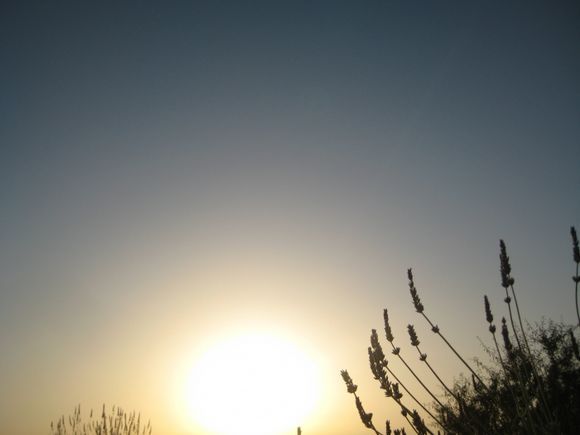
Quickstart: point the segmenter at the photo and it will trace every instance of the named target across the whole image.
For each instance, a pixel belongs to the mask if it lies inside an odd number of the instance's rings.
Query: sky
[[[370,374],[366,351],[371,328],[382,329],[382,309],[389,308],[396,339],[410,356],[405,329],[413,322],[431,359],[451,381],[461,369],[414,312],[407,289],[406,270],[412,266],[425,309],[467,357],[485,358],[481,342],[488,343],[482,296],[487,293],[497,318],[505,313],[499,278],[498,239],[506,239],[522,310],[530,324],[544,317],[574,322],[570,225],[580,225],[580,5],[573,1],[366,1],[1,2],[0,9],[0,320],[0,432],[18,435],[47,433],[50,422],[77,405],[117,404],[150,418],[157,435],[203,434],[189,422],[181,398],[185,374],[208,346],[243,330],[263,331],[288,338],[320,367],[321,401],[303,424],[304,435],[361,435],[366,433],[339,375],[348,368],[368,409],[379,421],[399,419],[399,413],[380,393]]]

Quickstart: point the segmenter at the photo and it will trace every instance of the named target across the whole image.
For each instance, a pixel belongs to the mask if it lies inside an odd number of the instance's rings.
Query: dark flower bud
[[[505,346],[506,351],[510,352],[511,351],[513,347],[509,336],[509,333],[505,318],[502,318],[502,331],[501,331],[504,343],[504,348]]]
[[[361,419],[366,428],[372,429],[374,427],[372,422],[372,418],[373,414],[371,413],[366,413],[359,398],[357,396],[356,399],[356,406],[359,413]]]
[[[574,260],[576,263],[580,263],[580,250],[579,243],[575,227],[571,226],[571,233],[573,244],[573,256]]]
[[[413,278],[412,269],[409,268],[407,272],[409,281],[408,286],[409,284],[409,289],[411,294],[414,306],[416,310],[416,312],[421,313],[424,311],[424,307],[419,298],[416,287],[415,287]]]
[[[388,397],[392,397],[393,395],[393,393],[391,383],[388,383],[380,388],[384,389],[385,391],[385,396]]]
[[[421,343],[420,342],[416,333],[413,325],[408,325],[408,331],[412,346],[417,346]]]
[[[347,387],[348,394],[349,393],[353,394],[355,393],[357,389],[357,385],[354,384],[347,370],[341,370],[341,375]]]
[[[401,399],[403,395],[400,392],[398,383],[393,383],[392,386],[393,398],[398,401],[399,400]]]
[[[484,303],[485,309],[486,319],[488,323],[492,323],[493,321],[493,316],[491,310],[489,301],[487,296],[485,294],[484,299]]]
[[[376,354],[377,359],[382,360],[385,358],[382,348],[380,344],[377,332],[375,329],[372,329],[370,340],[371,346],[373,350]]]
[[[510,277],[511,271],[511,267],[508,255],[507,254],[506,246],[503,240],[500,240],[500,267],[501,283],[502,287],[506,288],[514,284],[514,279]]]
[[[413,410],[412,415],[412,419],[413,425],[417,431],[418,434],[427,434],[427,427],[426,427],[424,422],[420,417],[419,412],[418,414],[417,410]]]
[[[375,360],[373,352],[371,348],[372,347],[368,347],[368,351],[369,363],[371,371],[375,380],[379,380],[379,374],[378,374]]]
[[[391,328],[389,323],[388,310],[384,308],[384,318],[385,332],[387,341],[391,342],[392,343],[394,339]]]

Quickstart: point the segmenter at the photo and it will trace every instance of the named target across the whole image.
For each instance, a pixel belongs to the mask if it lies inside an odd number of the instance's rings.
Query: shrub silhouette
[[[153,429],[149,421],[146,425],[142,425],[140,414],[136,414],[135,412],[127,413],[121,408],[113,406],[111,411],[108,413],[104,404],[100,416],[93,415],[92,409],[89,414],[88,420],[84,421],[81,412],[81,408],[79,404],[69,417],[62,416],[55,422],[51,422],[51,435],[151,435]]]
[[[508,316],[501,319],[501,346],[489,299],[484,295],[484,313],[494,345],[484,348],[493,362],[488,366],[478,363],[475,369],[465,360],[427,314],[420,298],[411,268],[407,271],[409,289],[415,310],[469,371],[469,378],[463,377],[451,386],[445,384],[420,348],[420,339],[413,324],[407,326],[411,346],[418,352],[420,362],[426,365],[445,392],[443,397],[437,397],[422,379],[417,375],[394,342],[395,338],[389,322],[388,309],[384,310],[385,337],[391,348],[391,353],[399,359],[433,401],[431,405],[424,404],[402,383],[389,365],[381,346],[377,331],[372,329],[368,354],[371,371],[387,398],[394,400],[413,431],[420,435],[437,433],[458,434],[576,434],[580,425],[580,354],[575,334],[580,325],[580,312],[578,308],[578,295],[580,251],[576,230],[571,227],[573,258],[576,268],[574,277],[577,323],[572,326],[545,320],[533,327],[525,326],[518,304],[510,262],[504,241],[500,240],[500,271],[501,285],[504,289]],[[383,435],[373,422],[373,414],[366,412],[357,391],[357,387],[347,371],[343,370],[341,374],[349,393],[354,395],[356,407],[363,424],[377,435]],[[385,424],[384,435],[406,433],[404,428],[392,429],[388,419]],[[401,392],[399,386],[407,393],[408,398]]]

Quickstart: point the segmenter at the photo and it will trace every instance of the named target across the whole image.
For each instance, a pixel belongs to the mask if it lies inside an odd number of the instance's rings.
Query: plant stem
[[[371,426],[369,428],[374,431],[375,435],[383,435],[382,433],[377,430],[371,420],[370,424]],[[356,401],[358,399],[360,402],[360,399],[356,393],[357,392],[353,393]]]
[[[397,382],[406,392],[435,422],[445,430],[447,430],[447,428],[424,406],[398,378],[388,367],[386,369],[393,377]]]
[[[511,386],[508,381],[509,377],[507,369],[503,359],[501,353],[496,337],[495,333],[492,333],[493,339],[498,355],[502,368],[506,377],[506,384],[513,398],[516,409],[518,416],[522,417],[521,406]],[[529,410],[527,406],[525,406],[524,411],[526,419],[527,424],[531,433],[536,433],[535,429]],[[522,384],[521,379],[519,372],[516,372],[521,391],[526,398],[527,396],[525,389]]]
[[[576,267],[575,280],[574,278],[575,284],[575,299],[576,307],[578,322],[578,326],[580,326],[580,314],[578,298],[578,289],[579,279],[578,281],[579,275],[579,263],[576,263]]]
[[[397,354],[396,354],[398,357],[419,383],[427,392],[437,403],[437,404],[443,408],[444,406],[442,403],[429,389],[421,380],[415,373],[412,369],[406,362],[398,352]],[[396,349],[393,343],[391,342],[393,349]]]
[[[404,411],[403,413],[409,424],[418,435],[419,431],[412,422],[413,421],[409,420],[409,415],[413,415],[412,414],[411,410],[402,403],[400,399],[395,399],[395,400],[399,405],[400,406],[402,411]],[[430,428],[425,427],[426,430],[429,434],[434,435],[432,431],[428,429]]]
[[[421,352],[419,346],[415,346],[420,356],[422,361],[426,364],[429,369],[439,382],[452,397],[454,397],[459,403],[459,398],[450,390],[444,382],[438,375],[436,372],[429,363],[426,358],[426,355]]]
[[[517,313],[522,335],[530,361],[531,366],[534,377],[536,381],[540,398],[546,419],[547,418],[548,423],[552,421],[553,417],[546,398],[543,381],[539,375],[536,366],[533,356],[531,352],[527,338],[524,330],[523,323],[521,317],[516,295],[515,290],[513,284],[510,287],[513,295]]]
[[[440,331],[435,326],[424,312],[422,312],[423,317],[427,320],[433,330],[437,333],[460,360],[470,371],[475,377],[482,386],[488,391],[488,388],[477,374],[471,367],[456,350]]]

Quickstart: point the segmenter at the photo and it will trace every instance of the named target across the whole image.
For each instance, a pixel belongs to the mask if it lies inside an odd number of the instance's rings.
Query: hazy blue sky
[[[497,258],[498,238],[506,238],[524,311],[531,322],[545,316],[574,321],[569,225],[580,225],[580,4],[576,1],[381,1],[91,2],[3,2],[0,6],[0,203],[0,433],[45,433],[49,421],[80,403],[117,403],[142,410],[164,435],[189,431],[175,407],[174,377],[203,341],[247,326],[282,331],[318,357],[326,377],[326,400],[306,434],[365,434],[337,371],[348,366],[378,416],[396,412],[389,405],[380,410],[365,362],[368,330],[381,327],[382,307],[390,307],[401,336],[408,321],[418,322],[418,333],[432,340],[408,303],[405,270],[412,265],[426,306],[470,356],[480,351],[476,336],[486,337],[481,295],[488,293],[499,316],[503,310]]]

